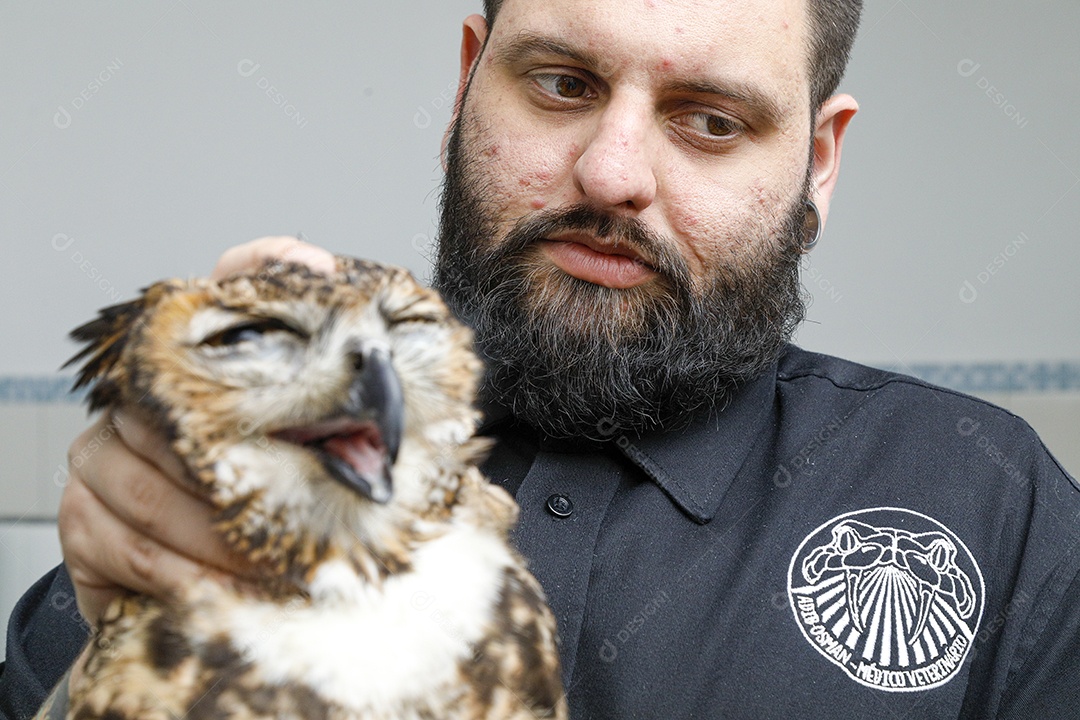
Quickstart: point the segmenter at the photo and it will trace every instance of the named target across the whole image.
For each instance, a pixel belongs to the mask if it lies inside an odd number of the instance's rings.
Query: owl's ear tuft
[[[93,385],[89,398],[89,409],[93,411],[118,404],[120,400],[119,384],[114,376],[119,370],[118,364],[134,328],[147,309],[173,288],[170,283],[159,283],[143,289],[141,296],[136,299],[101,309],[97,318],[72,330],[69,337],[86,346],[63,364],[62,369],[83,362],[72,389],[76,390]]]

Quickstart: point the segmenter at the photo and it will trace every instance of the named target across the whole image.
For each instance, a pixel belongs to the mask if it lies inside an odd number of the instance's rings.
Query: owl
[[[473,435],[479,416],[473,401],[482,365],[471,350],[472,332],[453,318],[439,296],[399,268],[339,257],[332,277],[280,261],[218,282],[201,279],[162,281],[147,288],[137,300],[109,308],[71,334],[87,346],[70,362],[83,362],[75,387],[88,386],[91,409],[126,408],[160,430],[187,467],[191,488],[215,506],[217,532],[256,569],[258,579],[250,584],[203,580],[169,603],[138,596],[113,602],[67,683],[67,705],[58,691],[38,716],[121,720],[187,718],[422,719],[566,718],[554,619],[538,584],[506,539],[518,509],[508,494],[487,482],[476,466],[488,447]]]

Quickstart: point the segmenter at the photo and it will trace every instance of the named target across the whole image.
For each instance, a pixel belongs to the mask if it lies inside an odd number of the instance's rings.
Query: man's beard
[[[486,198],[474,139],[463,138],[463,123],[475,123],[468,118],[455,124],[447,148],[447,172],[442,192],[439,242],[433,282],[457,315],[474,329],[478,349],[488,365],[480,402],[508,408],[516,418],[550,437],[599,439],[680,427],[702,413],[723,409],[735,389],[770,368],[805,315],[805,303],[798,280],[808,180],[777,228],[762,228],[738,239],[737,247],[745,249],[734,262],[708,268],[711,274],[696,285],[674,242],[658,237],[637,219],[609,214],[586,205],[534,212],[518,220],[502,241],[496,241],[497,214]],[[557,232],[582,231],[638,251],[658,274],[649,283],[626,289],[613,289],[571,277],[548,261],[537,243]]]

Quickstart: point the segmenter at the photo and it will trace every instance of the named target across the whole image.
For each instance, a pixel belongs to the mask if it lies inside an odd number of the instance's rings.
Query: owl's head
[[[301,265],[272,262],[262,268],[217,282],[202,279],[162,281],[146,289],[137,300],[102,310],[98,318],[71,333],[87,346],[69,362],[84,362],[75,387],[90,386],[90,408],[127,407],[159,428],[186,464],[197,487],[219,508],[223,530],[236,548],[280,566],[300,562],[301,556],[333,544],[386,542],[388,530],[404,518],[442,512],[454,500],[455,479],[482,449],[471,438],[478,418],[473,402],[481,365],[472,351],[472,332],[452,317],[442,300],[403,269],[339,257],[335,275],[323,276]]]

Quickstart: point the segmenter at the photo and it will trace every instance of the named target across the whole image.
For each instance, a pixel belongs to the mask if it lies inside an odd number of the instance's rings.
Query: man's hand
[[[72,443],[69,453],[69,479],[60,504],[59,524],[64,560],[74,583],[79,610],[90,623],[95,625],[112,599],[130,590],[165,599],[207,575],[243,576],[247,569],[212,529],[212,506],[193,494],[183,466],[166,441],[130,411],[106,413]],[[221,257],[211,276],[216,279],[257,266],[272,258],[308,264],[318,272],[331,272],[334,267],[333,256],[325,250],[290,237],[267,237],[229,249]]]
[[[295,237],[274,236],[261,238],[226,250],[219,260],[211,275],[213,279],[220,280],[232,274],[257,267],[267,260],[274,259],[305,264],[317,272],[328,274],[334,272],[335,264],[333,255],[324,249],[302,241]]]

